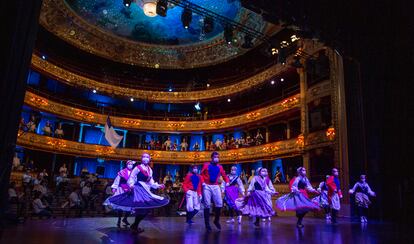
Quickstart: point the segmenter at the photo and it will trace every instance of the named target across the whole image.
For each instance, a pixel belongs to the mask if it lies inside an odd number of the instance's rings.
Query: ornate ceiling
[[[240,48],[243,41],[244,35],[236,32],[235,41],[231,46],[224,41],[223,28],[220,23],[215,23],[213,32],[205,35],[201,30],[204,17],[194,14],[189,29],[183,28],[181,21],[182,8],[177,6],[168,10],[167,17],[156,16],[152,18],[145,16],[141,8],[134,3],[128,8],[123,5],[122,0],[109,1],[99,0],[44,0],[40,20],[41,25],[50,32],[74,46],[85,51],[110,60],[118,62],[152,68],[175,69],[183,69],[209,66],[227,61],[243,54],[247,50]],[[267,25],[259,15],[241,7],[238,1],[217,0],[213,1],[197,0],[190,1],[223,16],[236,21],[256,30],[271,35],[279,31],[280,27]]]

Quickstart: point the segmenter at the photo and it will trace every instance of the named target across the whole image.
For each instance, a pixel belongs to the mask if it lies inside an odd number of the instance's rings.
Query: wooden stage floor
[[[294,217],[274,217],[271,223],[262,222],[260,228],[255,228],[250,220],[246,216],[241,224],[225,224],[225,218],[222,219],[222,232],[214,230],[208,234],[205,230],[202,217],[195,218],[196,223],[190,227],[184,223],[184,217],[166,217],[148,218],[143,221],[141,225],[146,231],[138,235],[130,233],[127,229],[119,229],[115,227],[116,218],[110,217],[104,218],[76,218],[41,220],[30,220],[23,224],[7,228],[0,235],[0,243],[12,244],[17,243],[37,243],[41,244],[56,243],[60,244],[69,243],[79,244],[84,243],[146,243],[150,244],[155,243],[171,244],[176,243],[194,244],[199,243],[224,243],[228,244],[237,243],[328,243],[332,244],[341,243],[363,244],[374,243],[414,243],[413,235],[408,227],[404,228],[384,223],[372,222],[365,225],[345,219],[340,219],[340,223],[335,226],[326,224],[324,220],[310,217],[304,220],[305,227],[301,230],[296,229]],[[133,218],[129,218],[131,223]]]

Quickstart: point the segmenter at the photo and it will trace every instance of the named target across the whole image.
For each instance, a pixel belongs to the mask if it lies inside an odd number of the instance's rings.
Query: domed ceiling
[[[41,25],[48,31],[74,46],[84,51],[116,62],[150,68],[173,69],[186,69],[216,65],[230,60],[243,54],[249,50],[241,48],[245,34],[237,30],[234,33],[233,43],[230,45],[225,41],[223,33],[223,24],[214,18],[214,27],[212,31],[204,34],[203,27],[205,17],[196,13],[192,13],[192,20],[188,28],[184,28],[181,20],[183,8],[178,6],[169,5],[166,17],[157,16],[149,17],[144,14],[141,2],[149,0],[135,0],[127,8],[122,0],[43,0],[43,5],[40,20]],[[217,0],[182,0],[180,1],[197,5],[218,15],[241,24],[249,28],[269,36],[278,32],[282,27],[265,23],[261,16],[242,7],[239,1]],[[260,42],[254,39],[256,45]]]
[[[182,27],[181,16],[183,8],[176,6],[169,8],[166,17],[157,16],[153,17],[148,17],[138,3],[132,3],[128,8],[124,5],[122,0],[109,1],[103,0],[65,0],[73,11],[91,24],[120,37],[135,41],[151,44],[168,45],[183,45],[196,43],[210,40],[223,32],[223,28],[221,24],[215,23],[212,33],[205,34],[202,30],[204,22],[204,17],[194,13],[188,29]],[[229,3],[225,0],[192,0],[191,2],[230,19],[235,19],[239,13],[240,7],[240,3],[236,1]]]

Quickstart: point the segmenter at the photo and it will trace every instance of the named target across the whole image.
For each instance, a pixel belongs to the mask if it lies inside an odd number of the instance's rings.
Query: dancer
[[[302,223],[304,217],[308,211],[317,210],[319,209],[318,205],[314,203],[310,200],[308,196],[308,192],[319,194],[311,185],[306,175],[306,169],[303,167],[299,167],[297,170],[297,177],[295,177],[290,181],[290,185],[291,193],[284,195],[277,199],[276,204],[277,208],[282,211],[296,211],[297,221],[297,228],[303,228],[304,226]]]
[[[330,221],[331,220],[330,209],[328,198],[328,188],[326,182],[326,181],[330,176],[331,175],[326,175],[326,177],[325,181],[320,182],[319,186],[317,190],[318,191],[320,195],[313,198],[312,201],[318,205],[323,209],[325,213],[326,221]]]
[[[237,219],[239,224],[241,224],[242,217],[241,213],[237,208],[235,204],[236,199],[238,198],[240,193],[244,198],[245,194],[245,191],[243,183],[239,176],[237,174],[237,167],[232,165],[231,170],[231,171],[228,177],[230,181],[229,186],[225,187],[225,183],[223,181],[222,188],[224,189],[225,195],[225,200],[229,208],[229,212],[230,218],[225,222],[229,223],[233,223],[235,222],[234,217],[234,212],[238,215]]]
[[[193,165],[191,166],[190,167],[190,171],[186,176],[184,180],[183,187],[184,192],[186,197],[186,203],[187,215],[186,222],[189,224],[195,223],[191,219],[197,214],[200,209],[200,205],[202,197],[202,187],[203,179],[198,173],[198,169],[197,165]]]
[[[226,186],[229,186],[229,179],[226,174],[223,168],[219,163],[219,153],[215,151],[211,154],[211,161],[204,164],[201,173],[202,178],[203,176],[203,192],[204,214],[205,226],[208,232],[212,230],[210,224],[209,220],[211,204],[211,201],[213,201],[215,206],[214,213],[215,217],[214,219],[214,223],[217,229],[221,230],[220,219],[221,209],[223,205],[223,199],[222,199],[220,186],[218,184],[218,180],[220,175],[222,176],[224,181],[226,182]]]
[[[349,190],[350,195],[355,193],[355,204],[357,205],[358,209],[358,214],[360,218],[361,223],[367,223],[367,215],[366,213],[368,208],[371,203],[369,196],[374,197],[376,196],[375,192],[372,191],[370,187],[366,181],[366,177],[365,175],[361,175],[360,177],[360,181],[355,184],[353,188]]]
[[[328,177],[326,184],[327,184],[328,190],[328,200],[331,211],[331,223],[336,225],[337,221],[337,214],[340,209],[340,199],[343,197],[340,188],[339,174],[338,169],[334,168],[332,170],[332,176]]]
[[[266,168],[257,168],[257,175],[253,177],[248,188],[247,196],[242,199],[238,199],[235,204],[242,213],[251,217],[256,217],[255,226],[259,226],[260,218],[266,218],[271,217],[275,213],[273,209],[271,199],[269,199],[269,195],[273,195],[277,193],[273,187],[269,188],[269,180],[268,173]]]
[[[269,175],[267,175],[265,181],[268,187],[275,193],[271,193],[271,192],[267,194],[269,202],[273,209],[273,204],[272,199],[273,195],[277,195],[278,194],[274,188],[273,184]],[[273,215],[277,215],[275,211],[274,213],[272,216],[267,217],[269,218],[262,218],[262,220],[264,223],[267,219],[268,222],[271,222],[271,219]]]
[[[113,196],[115,196],[121,194],[130,190],[130,188],[127,183],[136,162],[131,160],[128,160],[126,164],[126,168],[118,172],[117,177],[115,178],[113,183],[111,187],[112,188]],[[117,227],[120,228],[121,226],[121,217],[122,219],[122,223],[123,223],[127,226],[131,225],[130,224],[127,220],[128,216],[129,216],[129,212],[127,211],[118,210],[118,216]]]
[[[167,205],[169,202],[169,198],[153,194],[150,189],[163,189],[166,187],[162,184],[155,182],[152,176],[153,172],[149,165],[150,159],[150,155],[147,153],[143,153],[141,159],[141,163],[134,168],[127,182],[131,190],[122,194],[110,197],[107,201],[112,207],[113,209],[127,211],[135,213],[135,222],[131,226],[131,230],[137,233],[143,232],[144,230],[138,227],[140,222],[143,220],[148,213],[150,209],[161,207]]]

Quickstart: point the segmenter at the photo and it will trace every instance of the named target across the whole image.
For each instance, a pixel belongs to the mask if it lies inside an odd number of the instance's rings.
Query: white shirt
[[[82,195],[87,196],[88,194],[89,196],[91,192],[91,188],[87,186],[84,186],[82,189]]]
[[[35,198],[37,199],[33,200],[32,205],[34,212],[37,214],[42,210],[46,208],[43,204],[41,200],[39,198]]]
[[[8,192],[9,198],[16,197],[17,197],[17,194],[15,190],[16,189],[10,188],[9,187]]]
[[[63,135],[63,129],[56,128],[58,129],[55,130],[55,134],[58,135]]]
[[[25,173],[22,177],[23,178],[23,182],[26,183],[30,183],[32,179],[32,177],[28,174]]]
[[[79,196],[76,192],[72,192],[69,196],[70,206],[71,207],[75,206],[79,204],[80,204],[80,200]]]

